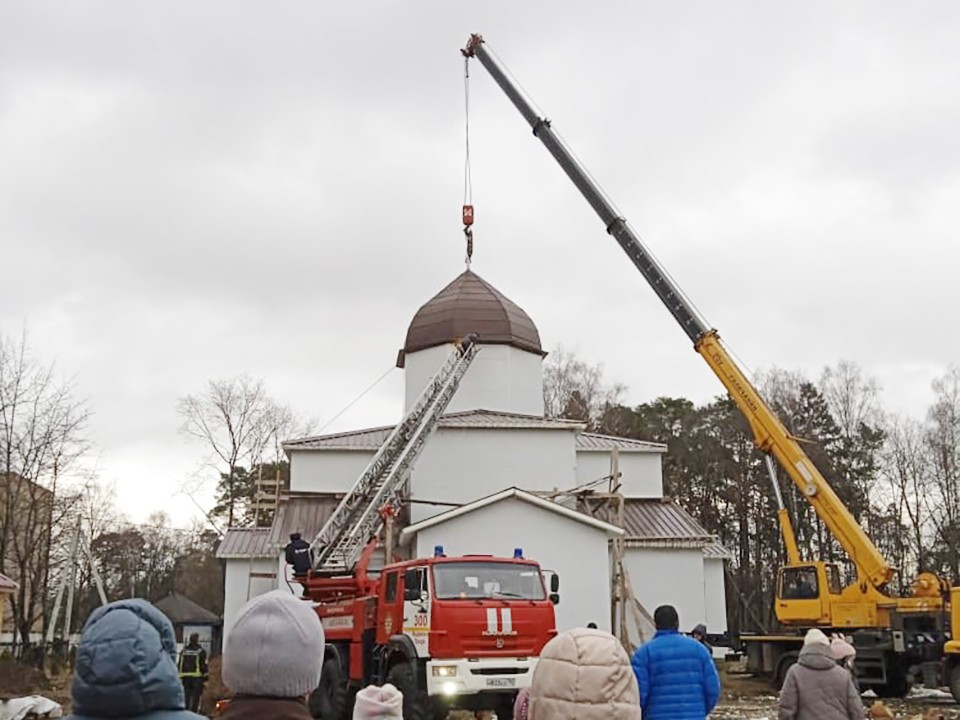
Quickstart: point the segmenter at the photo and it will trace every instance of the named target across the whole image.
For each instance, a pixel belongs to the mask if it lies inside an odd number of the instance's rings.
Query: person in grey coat
[[[94,611],[85,624],[78,649],[72,689],[73,713],[67,720],[98,720],[109,718],[116,720],[205,720],[202,716],[185,710],[185,698],[175,659],[176,641],[172,624],[160,611],[144,600],[130,599],[108,604]]]
[[[830,641],[820,629],[810,629],[807,634],[797,663],[788,670],[779,698],[778,709],[778,720],[862,720],[865,716],[864,708],[849,672],[837,664],[831,651]]]

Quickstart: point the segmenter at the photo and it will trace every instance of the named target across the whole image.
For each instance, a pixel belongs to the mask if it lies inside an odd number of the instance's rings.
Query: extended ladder
[[[411,410],[393,430],[350,491],[346,494],[313,541],[314,571],[323,574],[350,573],[367,543],[379,533],[383,522],[379,510],[387,499],[399,494],[408,470],[416,459],[452,398],[479,349],[475,336],[470,335],[458,344],[424,390]]]

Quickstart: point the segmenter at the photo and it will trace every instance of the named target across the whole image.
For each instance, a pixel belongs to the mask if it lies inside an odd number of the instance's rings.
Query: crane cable
[[[462,213],[463,229],[467,247],[465,262],[468,270],[471,264],[473,251],[473,239],[472,226],[474,219],[474,208],[472,202],[472,184],[470,154],[470,131],[469,76],[469,58],[464,57],[464,86],[465,108],[465,152],[464,175],[464,192]]]

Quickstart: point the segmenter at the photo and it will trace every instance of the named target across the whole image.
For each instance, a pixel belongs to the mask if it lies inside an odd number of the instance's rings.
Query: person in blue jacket
[[[73,713],[68,720],[132,719],[143,720],[206,720],[203,716],[185,710],[185,698],[175,659],[176,645],[173,627],[167,617],[148,602],[138,599],[128,599],[111,603],[95,610],[85,624],[78,649],[72,688]]]
[[[709,651],[699,642],[680,633],[678,613],[673,606],[666,605],[656,608],[654,620],[657,631],[652,639],[636,651],[632,660],[632,666],[638,682],[643,720],[704,720],[718,702],[720,691],[719,676]]]

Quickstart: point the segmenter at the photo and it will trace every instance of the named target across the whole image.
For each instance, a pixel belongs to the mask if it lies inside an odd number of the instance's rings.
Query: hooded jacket
[[[85,624],[77,654],[72,690],[74,714],[69,717],[75,720],[98,720],[108,718],[118,720],[203,720],[202,716],[185,710],[184,695],[175,660],[175,636],[170,621],[150,603],[136,598],[111,603],[94,611]]]
[[[532,678],[528,711],[530,720],[640,720],[639,698],[636,681],[630,668],[629,659],[618,641],[608,633],[597,630],[575,629],[559,635],[544,646]]]
[[[719,677],[711,655],[707,648],[696,640],[681,634],[676,630],[659,630],[650,641],[637,650],[632,660],[632,666],[637,678],[644,720],[704,720],[715,706],[720,694]]]
[[[800,652],[798,662],[788,670],[778,702],[778,720],[861,720],[865,717],[863,705],[849,672],[836,664],[829,645],[823,644],[807,644]]]

